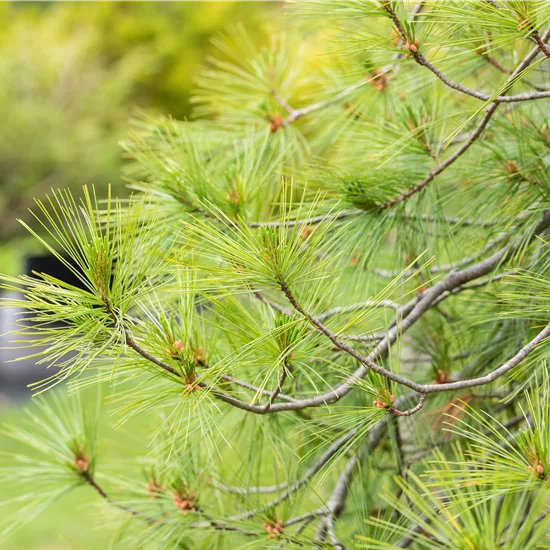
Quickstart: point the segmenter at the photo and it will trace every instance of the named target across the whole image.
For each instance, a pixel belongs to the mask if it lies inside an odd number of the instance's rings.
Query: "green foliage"
[[[54,362],[60,369],[53,378],[59,380],[82,371],[99,356],[115,353],[120,337],[112,328],[113,322],[122,326],[124,316],[136,303],[137,297],[142,299],[157,281],[159,257],[158,236],[153,243],[148,237],[140,208],[136,204],[129,218],[118,203],[108,203],[107,211],[100,216],[96,197],[85,188],[83,198],[78,204],[69,192],[58,192],[46,204],[37,202],[41,215],[37,217],[47,237],[41,238],[32,230],[28,229],[50,252],[72,272],[82,284],[80,288],[43,273],[15,278],[3,277],[3,289],[15,291],[22,290],[23,298],[3,299],[5,306],[24,309],[29,313],[18,321],[18,329],[13,333],[24,338],[18,341],[41,349],[32,356],[49,363]]]
[[[131,433],[134,418],[152,418],[149,451],[131,459],[104,492],[99,468],[79,476],[111,506],[123,523],[111,542],[114,548],[443,548],[447,549],[543,548],[548,536],[547,504],[550,469],[547,294],[549,267],[545,238],[549,225],[548,76],[550,5],[544,2],[367,2],[300,2],[291,9],[285,34],[267,33],[259,47],[240,26],[231,28],[215,42],[220,52],[197,74],[196,121],[141,116],[123,146],[131,159],[126,169],[134,195],[123,203],[110,198],[99,204],[90,186],[79,200],[63,190],[38,207],[41,232],[25,224],[34,236],[72,270],[85,286],[82,290],[44,275],[3,279],[6,289],[22,291],[23,299],[5,303],[27,311],[17,331],[38,348],[37,357],[59,369],[52,381],[67,379],[72,393],[97,384],[113,388],[107,404],[120,431]],[[73,460],[92,450],[72,445]]]
[[[17,491],[16,496],[2,502],[3,515],[2,530],[4,537],[25,523],[31,522],[43,511],[74,488],[86,483],[85,476],[93,476],[96,470],[98,434],[97,429],[101,402],[98,395],[95,410],[85,409],[79,397],[68,400],[55,396],[48,399],[38,399],[31,410],[26,411],[26,422],[18,425],[5,425],[3,435],[9,437],[24,446],[25,451],[20,454],[9,455],[10,464],[2,469],[3,491],[8,495]],[[21,495],[19,488],[23,485],[33,486],[33,491]],[[19,507],[19,514],[15,517],[8,512],[14,506]]]

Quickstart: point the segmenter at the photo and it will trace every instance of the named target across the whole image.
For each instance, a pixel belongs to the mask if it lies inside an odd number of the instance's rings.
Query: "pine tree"
[[[270,32],[259,49],[238,26],[217,40],[220,53],[197,77],[196,118],[189,122],[142,118],[122,147],[133,160],[126,172],[134,197],[125,203],[84,188],[81,199],[61,189],[36,206],[36,223],[26,228],[82,281],[81,289],[42,273],[3,280],[4,288],[22,291],[22,299],[4,301],[27,312],[15,331],[39,363],[56,364],[56,373],[38,385],[29,426],[9,426],[5,431],[29,447],[29,455],[9,456],[4,480],[19,489],[5,520],[6,532],[31,519],[49,504],[80,485],[101,495],[110,521],[120,523],[112,548],[301,548],[530,549],[550,547],[547,507],[550,472],[550,313],[550,251],[546,236],[550,227],[549,74],[550,2],[488,0],[403,2],[366,0],[290,4],[283,33]],[[143,455],[125,458],[122,474],[102,467],[98,429],[102,407],[115,414],[119,430],[131,430],[130,418],[146,416],[154,427]],[[97,406],[91,407],[80,396],[97,385]]]

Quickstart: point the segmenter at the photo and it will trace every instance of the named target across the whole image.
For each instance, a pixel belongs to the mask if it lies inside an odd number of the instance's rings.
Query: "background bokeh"
[[[188,117],[191,111],[189,101],[196,69],[211,52],[210,37],[224,28],[242,23],[254,34],[255,20],[267,9],[278,9],[276,2],[15,2],[0,4],[1,32],[0,37],[0,248],[2,272],[18,273],[30,244],[20,242],[25,235],[16,218],[28,219],[28,209],[34,198],[43,196],[52,188],[93,184],[102,190],[111,182],[119,196],[125,192],[120,176],[122,157],[118,143],[127,133],[131,116],[141,109],[169,115],[179,119]]]
[[[193,116],[189,100],[195,72],[212,50],[210,38],[225,27],[244,24],[254,39],[261,40],[256,22],[270,10],[281,10],[280,2],[227,2],[0,2],[0,83],[0,271],[5,274],[18,274],[27,268],[28,258],[38,253],[35,242],[16,220],[29,221],[34,198],[43,198],[51,188],[78,188],[85,184],[93,184],[101,197],[110,183],[118,197],[127,194],[121,172],[124,161],[118,142],[127,134],[133,117],[142,111],[173,116],[179,119]],[[90,503],[97,504],[95,494],[83,487],[55,505],[24,530],[17,533],[1,546],[3,550],[86,548],[106,548],[113,532],[108,516],[100,516],[100,520],[83,521],[82,516],[96,516],[89,511]],[[7,364],[0,354],[0,423],[20,421],[29,391],[23,387],[14,388],[5,381],[8,370],[29,368],[29,363]],[[132,438],[127,440],[113,431],[111,419],[105,417],[103,429],[105,459],[117,461],[123,466],[127,449],[148,444],[140,435],[140,424],[134,425]],[[17,451],[17,447],[0,434],[0,452]],[[0,513],[3,505],[16,495],[0,495]],[[2,333],[9,319],[3,318]]]

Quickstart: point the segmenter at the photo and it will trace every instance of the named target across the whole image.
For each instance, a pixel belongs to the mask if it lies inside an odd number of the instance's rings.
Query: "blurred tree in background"
[[[28,239],[21,248],[22,229],[16,218],[28,219],[28,208],[34,204],[33,197],[41,198],[52,188],[77,188],[86,183],[94,183],[102,196],[108,183],[113,185],[118,196],[125,194],[125,186],[120,177],[122,159],[118,142],[127,133],[129,120],[137,107],[185,119],[190,113],[189,96],[196,67],[209,52],[211,35],[230,23],[252,21],[269,6],[263,2],[127,2],[49,3],[0,3],[0,16],[3,26],[0,42],[0,189],[0,258],[5,272],[18,272],[20,256],[32,246]],[[268,3],[275,9],[277,3]]]

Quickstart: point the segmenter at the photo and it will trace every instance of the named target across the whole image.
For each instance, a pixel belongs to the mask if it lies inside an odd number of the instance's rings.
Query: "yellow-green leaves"
[[[2,278],[2,288],[13,293],[2,300],[2,307],[14,307],[21,312],[12,332],[18,342],[38,348],[34,356],[41,362],[61,368],[45,385],[83,371],[97,358],[104,355],[116,358],[123,340],[119,330],[126,322],[125,317],[153,288],[162,284],[170,272],[160,251],[160,237],[155,233],[146,230],[148,222],[144,220],[144,212],[148,205],[143,201],[134,201],[127,209],[109,197],[104,210],[100,209],[93,190],[84,187],[82,199],[78,200],[68,191],[55,192],[46,203],[37,200],[38,212],[34,215],[42,227],[42,237],[33,229],[26,227],[54,257],[73,273],[80,285],[74,285],[55,278],[46,273]]]

